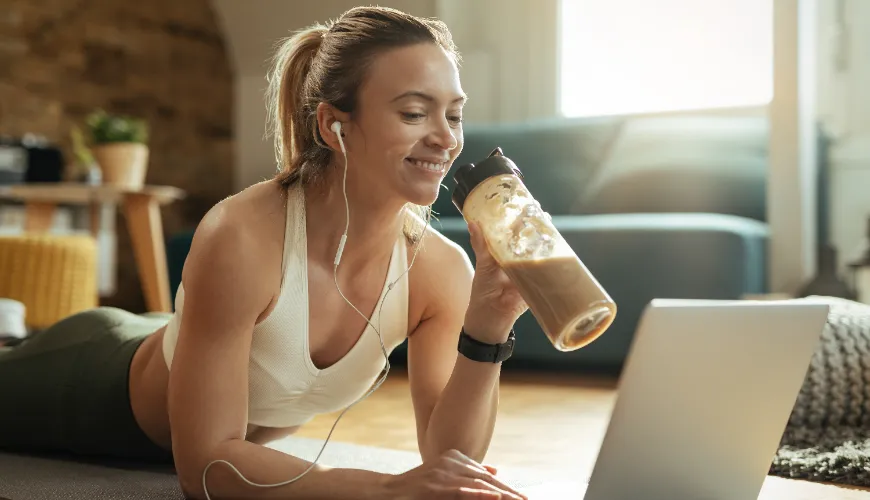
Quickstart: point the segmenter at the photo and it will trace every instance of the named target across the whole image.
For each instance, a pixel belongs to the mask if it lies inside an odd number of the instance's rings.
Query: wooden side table
[[[105,203],[122,204],[130,236],[148,310],[154,312],[171,312],[172,308],[160,206],[184,198],[184,190],[170,186],[146,186],[137,191],[109,185],[90,186],[85,184],[60,182],[62,183],[37,183],[0,186],[0,198],[25,202],[25,230],[29,232],[45,232],[50,228],[57,205],[82,205],[90,208],[91,226],[96,238],[99,226],[100,208]]]

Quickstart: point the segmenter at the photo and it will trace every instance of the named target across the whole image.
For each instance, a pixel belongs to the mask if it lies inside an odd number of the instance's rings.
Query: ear
[[[341,122],[343,137],[347,136],[347,130],[350,125],[349,120],[349,113],[341,112],[334,107],[326,103],[320,102],[317,107],[317,124],[320,135],[328,146],[336,152],[341,152],[340,145],[335,133],[332,129],[333,123],[337,121]]]

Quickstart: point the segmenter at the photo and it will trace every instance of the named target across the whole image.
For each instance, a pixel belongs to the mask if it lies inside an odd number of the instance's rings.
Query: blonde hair
[[[382,7],[357,7],[347,11],[334,21],[310,26],[281,41],[272,60],[272,67],[268,77],[267,104],[269,129],[274,138],[276,158],[280,171],[275,177],[284,188],[297,183],[304,185],[321,182],[334,152],[324,142],[317,125],[316,110],[320,102],[328,103],[343,112],[352,113],[356,108],[359,89],[371,62],[378,54],[386,50],[422,43],[433,43],[443,48],[459,65],[460,57],[448,29],[442,21],[413,16],[394,9]],[[403,232],[414,243],[421,238],[431,214],[431,207],[408,204],[410,214],[405,218]]]

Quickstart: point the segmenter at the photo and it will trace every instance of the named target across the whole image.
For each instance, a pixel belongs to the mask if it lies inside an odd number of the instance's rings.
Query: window
[[[562,114],[568,116],[590,116],[766,105],[771,101],[773,89],[773,0],[560,0],[560,106]]]

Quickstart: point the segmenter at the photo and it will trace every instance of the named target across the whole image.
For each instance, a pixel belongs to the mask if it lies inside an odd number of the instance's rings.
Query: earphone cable
[[[338,131],[334,128],[340,144],[344,159],[344,174],[342,183],[346,212],[346,225],[345,230],[341,238],[334,262],[333,269],[334,283],[340,295],[366,322],[377,334],[385,361],[385,365],[376,381],[365,394],[345,408],[335,420],[320,450],[310,465],[301,473],[295,477],[275,484],[261,484],[250,481],[229,461],[220,459],[210,462],[203,471],[202,484],[206,500],[211,500],[206,484],[206,474],[211,466],[218,463],[226,464],[246,483],[251,486],[263,488],[271,488],[283,486],[290,484],[302,478],[315,467],[322,455],[337,425],[346,412],[359,403],[365,400],[383,384],[388,376],[391,367],[383,338],[378,328],[344,295],[338,283],[337,272],[339,262],[347,239],[350,215],[346,186],[348,165],[347,154],[341,137],[339,124]],[[397,278],[387,286],[387,290],[377,305],[378,317],[377,324],[381,325],[381,318],[382,308],[387,296],[393,288],[412,268],[416,259],[421,242],[430,226],[430,221],[427,217],[425,228],[415,243],[415,250],[408,268]]]

